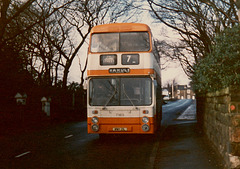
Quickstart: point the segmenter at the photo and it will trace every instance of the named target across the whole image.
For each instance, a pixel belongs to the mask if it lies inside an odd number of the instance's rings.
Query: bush
[[[191,76],[194,89],[197,92],[211,92],[219,90],[232,85],[236,86],[240,85],[240,25],[224,30],[220,35],[216,37],[215,41],[215,45],[213,47],[212,51],[206,58],[202,59],[200,63],[195,65],[195,71],[192,77]]]

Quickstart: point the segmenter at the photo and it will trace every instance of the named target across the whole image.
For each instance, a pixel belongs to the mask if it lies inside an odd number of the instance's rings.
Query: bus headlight
[[[91,120],[93,124],[94,123],[95,124],[99,122],[98,118],[97,117],[93,117]]]
[[[143,125],[142,126],[142,130],[145,132],[149,131],[150,129],[149,125],[145,124]]]
[[[149,118],[147,117],[143,117],[142,120],[143,123],[148,123],[149,122]]]
[[[97,124],[93,124],[91,127],[91,129],[95,132],[97,132],[99,130],[99,126]]]

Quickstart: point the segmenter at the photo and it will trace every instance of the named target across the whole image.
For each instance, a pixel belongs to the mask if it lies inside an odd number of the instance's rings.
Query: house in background
[[[177,99],[195,99],[195,94],[192,89],[192,88],[186,85],[177,85],[173,86],[169,86],[162,89],[164,98]]]

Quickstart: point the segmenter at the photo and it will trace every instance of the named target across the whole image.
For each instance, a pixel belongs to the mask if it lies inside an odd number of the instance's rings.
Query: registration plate
[[[128,131],[127,128],[113,128],[113,131]]]

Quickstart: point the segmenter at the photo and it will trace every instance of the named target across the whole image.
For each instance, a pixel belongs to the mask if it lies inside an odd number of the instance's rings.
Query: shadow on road
[[[197,126],[197,123],[191,123],[175,124],[167,127],[162,136],[159,145],[156,157],[155,162],[154,168],[159,169],[173,169],[177,168],[186,169],[224,169],[223,164],[219,154],[216,153],[203,133]]]

